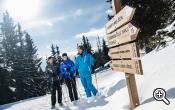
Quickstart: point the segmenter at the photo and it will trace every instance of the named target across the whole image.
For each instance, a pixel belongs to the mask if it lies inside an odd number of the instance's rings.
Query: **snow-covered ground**
[[[138,89],[139,97],[141,105],[135,109],[138,110],[175,110],[175,44],[172,45],[167,47],[157,52],[153,51],[142,58],[142,60],[144,75],[140,76],[141,75],[136,75],[136,80]],[[97,97],[92,101],[90,102],[85,98],[83,89],[78,79],[78,89],[81,93],[81,97],[78,103],[77,104],[78,109],[81,110],[129,110],[130,108],[130,104],[128,92],[126,85],[124,73],[119,72],[115,72],[111,70],[107,70],[97,74],[99,90],[101,92],[101,96]],[[49,110],[50,108],[50,95],[46,95],[41,97],[29,99],[14,103],[8,104],[1,106],[0,105],[0,110]],[[153,90],[156,88],[164,88],[167,92],[167,97],[169,101],[170,99],[170,105],[166,105],[161,101],[159,102],[154,100],[153,95]],[[67,104],[70,105],[68,97],[66,99],[68,102],[63,101],[65,105],[65,110],[70,110],[74,108],[72,107],[68,107]],[[65,89],[65,86],[63,86],[65,97],[67,97]],[[57,104],[57,109],[59,110],[59,108]],[[96,85],[95,81],[94,79],[94,84]]]

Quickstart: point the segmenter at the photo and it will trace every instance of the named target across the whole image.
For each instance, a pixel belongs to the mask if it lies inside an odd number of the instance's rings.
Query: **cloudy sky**
[[[11,16],[14,18],[15,22],[20,22],[22,25],[23,29],[27,30],[34,40],[35,43],[38,48],[39,52],[38,50],[39,55],[43,57],[50,54],[50,48],[51,44],[57,44],[60,48],[61,52],[67,52],[71,54],[74,54],[76,50],[76,44],[81,41],[81,36],[84,35],[88,37],[94,48],[96,44],[95,45],[97,34],[101,37],[105,37],[105,32],[104,25],[106,24],[107,20],[107,15],[106,13],[111,11],[108,10],[110,6],[104,1],[106,0],[0,0],[0,17],[2,17],[2,13],[4,10],[8,10]]]

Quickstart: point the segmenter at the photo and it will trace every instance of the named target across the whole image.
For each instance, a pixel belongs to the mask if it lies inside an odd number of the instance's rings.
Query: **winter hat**
[[[84,47],[81,45],[76,48],[81,48],[79,49],[84,50]]]
[[[62,57],[67,56],[67,53],[63,53],[62,56]]]
[[[54,58],[54,56],[50,56],[50,58],[49,56],[47,60],[49,60],[53,58]]]

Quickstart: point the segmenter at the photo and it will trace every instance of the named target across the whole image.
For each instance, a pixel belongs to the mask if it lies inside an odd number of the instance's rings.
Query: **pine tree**
[[[59,46],[58,45],[54,46],[52,43],[51,48],[51,53],[54,58],[56,64],[59,65],[60,65],[60,64],[62,60],[60,54]]]
[[[96,60],[96,68],[99,67],[104,66],[105,61],[104,56],[102,51],[102,47],[99,35],[97,38],[97,49],[98,49],[94,54],[94,56]]]
[[[43,72],[40,67],[41,63],[41,58],[37,58],[37,49],[32,40],[30,36],[27,32],[22,31],[20,24],[15,25],[7,12],[5,12],[3,17],[3,21],[1,24],[2,40],[2,44],[1,42],[2,47],[1,51],[3,60],[2,59],[3,67],[8,69],[6,69],[7,73],[11,73],[5,78],[10,80],[10,84],[9,82],[11,88],[13,87],[15,91],[14,90],[14,95],[13,99],[18,100],[25,99],[30,97],[39,96],[45,94],[46,90],[46,87],[44,83],[46,82],[45,79]]]
[[[106,2],[110,4],[110,9],[112,9],[112,0],[106,0]],[[108,14],[107,16],[108,21],[109,20],[110,20],[115,16]]]
[[[56,45],[56,59],[58,64],[60,64],[61,63],[61,59],[59,47]]]
[[[56,54],[55,48],[53,44],[51,46],[51,50],[52,56],[55,56]]]
[[[12,85],[11,71],[12,61],[14,56],[9,54],[13,54],[9,52],[12,51],[12,53],[15,47],[15,39],[11,39],[14,35],[14,27],[12,19],[10,18],[8,13],[6,12],[3,17],[3,21],[4,22],[0,23],[1,30],[0,31],[0,104],[3,104],[11,102],[15,100],[14,96],[14,92],[11,85]],[[7,55],[9,56],[6,56]]]
[[[8,78],[11,79],[13,82],[11,84],[12,87],[17,88],[15,87],[16,79],[15,80],[13,76],[14,76],[14,68],[16,55],[17,52],[15,52],[17,48],[18,39],[16,35],[15,34],[15,27],[16,27],[12,19],[9,15],[8,12],[5,12],[3,15],[3,19],[1,25],[2,42],[1,43],[2,47],[2,51],[1,53],[3,54],[1,54],[3,58],[3,68],[7,68],[5,69],[11,74],[7,76],[11,76]]]
[[[82,43],[81,44],[87,52],[92,54],[92,50],[93,51],[90,43],[88,38],[83,35],[82,38]]]
[[[86,41],[87,45],[86,43],[87,47],[87,51],[90,53],[94,52],[93,51],[90,43],[88,38],[86,36]]]
[[[169,11],[170,13],[168,21],[167,20],[168,25],[175,21],[175,1],[173,0],[167,0],[167,1],[169,4],[170,10]]]
[[[14,101],[14,94],[12,90],[10,89],[11,87],[11,81],[12,83],[11,79],[11,75],[10,72],[8,72],[6,68],[4,68],[2,52],[3,47],[2,49],[2,36],[0,32],[0,105],[2,104],[9,103]]]
[[[166,26],[168,18],[171,16],[170,5],[168,1],[169,0],[121,0],[122,2],[122,7],[126,5],[128,5],[136,8],[136,12],[135,14],[132,22],[136,25],[141,28],[140,37],[139,41],[140,47],[141,49],[145,49],[145,50],[147,53],[151,51],[151,50],[155,48],[150,47],[151,43],[150,41],[155,34],[156,34],[156,30],[160,29]],[[110,1],[112,0],[107,0]],[[155,41],[154,43],[156,43]]]
[[[29,98],[30,97],[44,95],[46,92],[46,87],[47,89],[46,84],[44,87],[44,83],[45,85],[46,83],[45,75],[40,66],[41,66],[41,58],[38,58],[37,55],[37,49],[33,42],[33,41],[28,33],[26,33],[25,36],[25,43],[26,43],[24,47],[25,49],[25,59],[26,59],[24,67],[26,75],[27,73],[28,75],[28,76],[26,80],[25,86],[28,93],[27,92]]]
[[[13,89],[10,89],[13,87],[10,86],[11,84],[10,85],[11,81],[10,74],[5,68],[0,67],[0,105],[3,104],[9,103],[14,101],[14,94]]]
[[[3,20],[1,24],[1,28],[2,36],[3,37],[2,40],[2,45],[3,49],[2,53],[4,62],[4,66],[10,68],[13,66],[14,59],[15,55],[14,55],[17,44],[17,37],[15,35],[15,27],[14,23],[12,19],[9,15],[8,12],[5,12],[3,15]]]
[[[15,80],[15,84],[16,92],[15,90],[16,94],[17,100],[25,99],[26,95],[26,92],[24,88],[25,78],[26,78],[28,74],[25,73],[24,67],[25,63],[24,48],[24,42],[23,35],[20,24],[19,25],[18,23],[17,28],[15,31],[15,36],[13,37],[16,37],[17,41],[16,47],[14,52],[14,56],[12,70],[13,68],[12,74],[13,72],[12,76]]]
[[[84,49],[88,50],[87,49],[87,45],[86,38],[83,34],[82,39],[82,41]]]
[[[109,50],[109,49],[106,44],[106,41],[103,39],[102,43],[103,41],[102,45],[102,49],[103,55],[105,62],[104,60],[105,63],[111,60],[110,59],[110,58],[108,54]]]
[[[60,52],[58,45],[54,46],[52,43],[51,48],[51,53],[52,55],[55,59],[57,64],[59,65],[61,63],[61,59]]]
[[[0,66],[3,66],[3,57],[2,53],[3,49],[2,42],[3,36],[2,38],[1,29],[0,31]]]
[[[97,40],[97,44],[98,52],[101,53],[102,51],[101,47],[103,46],[101,46],[100,37],[98,35]]]

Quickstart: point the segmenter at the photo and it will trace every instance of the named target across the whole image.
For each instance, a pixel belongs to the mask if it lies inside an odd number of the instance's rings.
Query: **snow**
[[[107,66],[111,64],[111,61],[110,61],[105,64],[103,65],[106,66]]]
[[[174,71],[175,73],[175,57],[174,59],[175,53],[175,44],[173,44],[157,52],[153,51],[146,55],[141,58],[142,62],[144,75],[136,75],[136,79],[138,92],[141,105],[134,110],[174,110],[175,108],[175,79],[174,81],[175,76]],[[130,108],[130,104],[128,92],[125,80],[125,76],[124,73],[112,71],[113,70],[106,70],[108,71],[103,71],[98,73],[97,75],[99,91],[100,91],[101,95],[91,99],[93,101],[89,102],[90,100],[85,97],[85,94],[83,89],[80,83],[80,80],[77,81],[78,85],[78,90],[81,94],[80,100],[77,102],[77,106],[76,110],[129,110]],[[50,99],[50,95],[46,95],[46,96],[39,97],[20,101],[18,102],[13,103],[0,106],[0,110],[49,110],[51,104]],[[152,98],[154,88],[164,88],[167,92],[167,97],[169,101],[170,99],[170,105],[166,105],[161,101],[155,101],[153,97]],[[66,98],[66,104],[64,99],[63,98],[63,102],[65,106],[65,109],[61,108],[57,105],[57,109],[66,110],[72,110],[73,108],[72,106],[68,106],[65,104],[71,105],[69,100],[68,95],[65,90],[65,86],[63,86],[63,91]],[[96,87],[95,77],[93,77],[93,80]]]
[[[162,30],[166,31],[171,32],[175,30],[175,21],[173,22],[171,22],[173,23],[169,25],[164,29]]]
[[[17,89],[13,87],[12,87],[9,87],[13,92]]]
[[[169,33],[175,30],[175,21],[174,21],[169,25],[164,28],[165,29],[160,29],[156,31],[156,34],[158,34],[158,32],[165,31],[165,32],[169,32]]]

